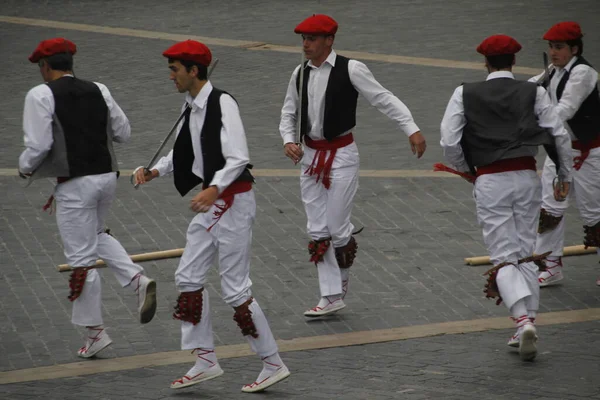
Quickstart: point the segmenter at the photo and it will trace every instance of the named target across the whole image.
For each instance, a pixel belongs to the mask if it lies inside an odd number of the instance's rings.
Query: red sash
[[[235,195],[240,193],[249,192],[252,188],[252,182],[242,181],[236,181],[231,184],[220,194],[218,198],[224,201],[224,205],[216,204],[214,205],[218,210],[214,210],[214,223],[206,230],[210,231],[218,222],[223,215],[233,204]]]
[[[307,136],[304,137],[306,146],[316,151],[310,166],[304,173],[310,176],[316,175],[317,183],[320,179],[327,190],[332,182],[330,177],[332,165],[337,151],[337,149],[347,146],[354,142],[352,133],[348,134],[343,136],[338,136],[331,141],[325,140],[315,140],[311,139]],[[330,152],[329,157],[326,158],[328,150]]]
[[[476,168],[478,177],[485,174],[490,174],[504,172],[524,170],[531,170],[536,171],[536,161],[534,157],[530,156],[521,157],[500,160],[487,165]]]
[[[585,160],[589,155],[591,149],[600,147],[600,134],[594,139],[585,145],[583,145],[580,141],[576,140],[572,141],[572,148],[580,151],[581,155],[574,158],[574,163],[573,167],[577,170],[579,170]]]

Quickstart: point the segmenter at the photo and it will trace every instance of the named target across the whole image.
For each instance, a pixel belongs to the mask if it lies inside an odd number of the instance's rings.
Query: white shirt
[[[401,130],[408,136],[420,130],[414,121],[410,111],[407,106],[377,81],[364,63],[354,60],[349,60],[348,69],[351,83],[358,92],[366,98],[369,103],[391,119],[397,122]],[[310,138],[316,140],[324,139],[323,128],[325,101],[325,94],[331,70],[335,66],[336,54],[334,50],[319,67],[314,66],[310,60],[307,65],[311,68],[307,86],[308,104],[308,125],[307,133]],[[300,69],[300,64],[293,72],[290,80],[282,109],[279,128],[284,144],[296,142],[296,125],[298,110],[298,92],[296,86],[297,75]]]
[[[586,65],[581,64],[573,68],[573,64],[577,61],[577,57],[573,57],[567,65],[563,68],[556,67],[551,64],[548,71],[556,70],[551,80],[548,89],[552,102],[555,106],[558,116],[564,122],[570,120],[578,110],[585,99],[589,96],[596,86],[598,82],[598,73],[592,68]],[[558,86],[566,71],[569,71],[569,78],[564,88],[560,101],[558,101],[556,92]],[[536,83],[545,74],[542,73],[528,80]],[[576,139],[569,126],[565,123],[565,127],[570,134],[572,139]]]
[[[221,170],[217,171],[208,186],[216,185],[220,193],[239,177],[249,162],[249,155],[244,128],[236,101],[230,95],[224,94],[220,96],[220,102],[222,117],[221,142],[222,154],[226,161],[225,165]],[[189,125],[195,159],[192,168],[192,172],[204,180],[203,159],[200,138],[205,119],[208,97],[214,88],[208,80],[195,99],[190,94],[186,94],[186,103],[182,107],[182,113],[188,104],[192,104]],[[158,170],[160,177],[173,172],[173,149],[168,154],[160,159],[152,168]],[[177,128],[177,136],[183,125],[183,119]]]
[[[462,138],[463,130],[467,123],[464,112],[463,95],[463,86],[459,86],[455,90],[447,106],[441,125],[441,139],[440,144],[443,149],[444,155],[448,162],[457,170],[463,172],[469,171],[460,142]],[[539,126],[549,129],[555,140],[561,164],[560,176],[565,181],[570,181],[570,174],[573,162],[571,152],[571,146],[569,136],[553,107],[549,96],[544,88],[538,86],[534,108],[534,112],[538,119]],[[501,78],[507,78],[514,79],[513,73],[506,71],[497,71],[489,74],[486,80]]]
[[[29,90],[25,99],[23,123],[25,149],[19,158],[19,170],[23,173],[32,173],[40,165],[51,149],[53,142],[52,122],[55,109],[55,102],[53,94],[48,85],[41,84]],[[112,129],[112,135],[113,141],[121,143],[127,141],[130,136],[130,124],[125,114],[112,97],[106,86],[100,83],[94,82],[100,89],[107,105],[110,116],[109,124]],[[74,78],[69,73],[60,79]]]

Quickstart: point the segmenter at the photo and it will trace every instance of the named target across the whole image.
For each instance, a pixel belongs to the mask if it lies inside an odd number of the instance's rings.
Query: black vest
[[[597,137],[600,133],[600,95],[597,84],[591,93],[583,102],[575,114],[567,123],[578,140],[585,144]],[[566,71],[557,86],[556,95],[557,100],[560,100],[570,75],[569,71]],[[571,70],[579,65],[586,65],[593,68],[583,57],[579,56],[571,68]],[[550,81],[557,70],[553,70],[550,75],[550,78],[544,87],[548,86]]]
[[[183,196],[200,183],[204,182],[204,187],[207,187],[213,179],[216,172],[222,169],[225,165],[226,161],[222,153],[221,141],[222,115],[220,103],[220,98],[222,94],[229,94],[226,92],[213,87],[213,88],[207,99],[206,112],[204,123],[200,135],[200,140],[203,162],[203,169],[204,179],[191,179],[181,196]],[[249,170],[254,166],[248,164],[241,174],[235,181],[255,182]]]
[[[95,83],[71,77],[64,77],[47,83],[53,94],[55,105],[55,110],[53,118],[53,132],[55,143],[51,152],[57,151],[59,146],[66,154],[66,164],[60,176],[69,177],[74,177],[107,173],[113,171],[113,160],[111,156],[110,139],[107,132],[109,122],[108,117],[109,111],[101,91]]]
[[[552,139],[548,131],[538,125],[534,110],[537,88],[537,84],[506,78],[497,78],[482,82],[463,84],[463,98],[465,118],[467,122],[464,128],[461,143],[465,154],[465,158],[471,168],[490,164],[498,160],[529,156],[536,156],[538,145],[553,143]]]
[[[331,70],[325,94],[325,103],[323,127],[323,135],[329,141],[352,129],[356,124],[356,113],[358,93],[351,83],[348,68],[349,59],[340,55],[336,55],[335,65]],[[303,91],[303,95],[300,116],[301,126],[300,130],[301,134],[301,141],[308,131],[308,98],[307,91],[311,68],[307,66],[308,60],[303,65],[304,70]],[[300,71],[296,80],[296,88],[299,90]]]

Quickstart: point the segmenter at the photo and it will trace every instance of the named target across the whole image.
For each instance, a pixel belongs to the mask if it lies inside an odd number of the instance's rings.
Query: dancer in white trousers
[[[539,287],[537,281],[538,265],[525,259],[533,254],[539,206],[541,202],[541,185],[537,175],[535,157],[538,145],[554,143],[557,147],[561,166],[559,173],[562,184],[558,185],[555,195],[560,199],[568,194],[572,159],[569,147],[568,135],[553,108],[546,91],[533,83],[516,81],[511,73],[515,60],[515,55],[521,48],[516,39],[503,35],[495,35],[485,39],[476,50],[484,55],[489,74],[486,81],[466,84],[457,88],[449,101],[441,126],[441,145],[448,161],[460,172],[469,172],[476,176],[474,191],[478,219],[491,260],[495,267],[491,271],[486,288],[487,297],[498,297],[497,305],[503,300],[517,325],[516,337],[522,360],[533,360],[536,355],[536,329],[533,323],[539,306]]]
[[[264,313],[251,292],[252,283],[249,276],[252,229],[256,211],[256,205],[245,134],[237,103],[230,94],[213,87],[207,76],[207,68],[213,59],[210,50],[202,43],[190,40],[173,45],[162,54],[168,58],[171,79],[180,93],[186,93],[186,102],[182,110],[186,116],[178,127],[177,137],[172,151],[148,171],[140,167],[134,173],[136,183],[144,183],[173,172],[176,189],[183,196],[202,182],[202,189],[191,199],[191,209],[197,213],[188,227],[184,252],[175,275],[176,286],[180,293],[173,316],[181,321],[182,349],[191,350],[197,355],[196,363],[186,374],[172,382],[171,388],[179,389],[218,377],[223,373],[215,354],[208,291],[204,290],[208,273],[214,262],[218,260],[222,294],[224,301],[235,309],[234,318],[253,351],[261,357],[263,368],[255,382],[243,386],[242,392],[258,392],[288,377],[290,372],[279,356],[278,348]]]
[[[156,283],[145,276],[142,267],[133,263],[120,243],[105,230],[104,224],[115,195],[117,176],[117,162],[112,149],[112,142],[126,142],[130,136],[130,122],[104,85],[75,78],[73,74],[73,56],[76,52],[75,44],[63,38],[55,38],[41,42],[29,58],[32,63],[38,63],[45,84],[38,85],[29,91],[25,99],[24,116],[25,149],[19,159],[19,173],[24,177],[33,173],[56,177],[58,182],[53,195],[56,201],[56,219],[68,264],[74,269],[69,282],[71,290],[69,298],[73,303],[71,323],[87,327],[86,340],[77,355],[86,358],[92,357],[112,343],[103,326],[100,276],[96,269],[91,268],[99,257],[104,260],[122,286],[129,288],[137,294],[140,323],[147,323],[153,318],[156,308]]]
[[[414,154],[421,157],[426,148],[426,143],[408,108],[395,96],[377,82],[365,64],[336,54],[332,47],[338,25],[331,17],[324,15],[314,15],[301,22],[295,29],[295,33],[302,35],[304,56],[309,60],[301,65],[305,71],[300,75],[300,64],[292,74],[283,105],[279,130],[283,139],[285,155],[296,163],[301,162],[301,195],[307,217],[307,230],[310,240],[308,248],[311,262],[315,262],[318,272],[321,298],[317,305],[303,313],[308,317],[317,317],[337,312],[345,307],[344,299],[348,291],[349,269],[353,263],[358,247],[353,235],[354,225],[350,222],[354,197],[358,188],[359,154],[352,132],[356,124],[356,112],[358,93],[362,94],[369,103],[397,123],[403,133],[407,135]],[[300,138],[296,138],[297,123],[300,123]],[[303,148],[297,141],[304,142]]]
[[[582,33],[579,24],[575,22],[560,22],[549,29],[542,38],[549,43],[549,53],[551,61],[549,78],[543,82],[558,114],[570,135],[572,142],[572,152],[574,160],[573,180],[570,197],[565,201],[559,202],[553,198],[553,184],[557,176],[555,164],[548,156],[543,166],[542,183],[543,199],[536,243],[536,254],[551,253],[546,259],[547,269],[539,274],[539,283],[542,287],[554,284],[564,278],[562,258],[565,232],[565,222],[564,215],[570,202],[575,200],[583,223],[584,238],[583,243],[587,246],[600,247],[600,98],[598,88],[598,73],[582,55],[583,51]],[[537,82],[543,79],[543,73],[530,80]],[[600,277],[595,283],[600,286]]]

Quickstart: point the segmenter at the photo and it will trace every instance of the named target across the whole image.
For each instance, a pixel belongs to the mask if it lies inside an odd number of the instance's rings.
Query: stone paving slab
[[[282,357],[292,372],[291,377],[257,397],[277,399],[332,399],[336,398],[359,399],[446,399],[456,400],[485,399],[556,399],[567,400],[600,398],[600,388],[597,383],[599,356],[595,345],[600,341],[600,321],[539,327],[539,357],[532,363],[521,362],[516,351],[507,347],[504,343],[513,332],[508,330],[458,335],[450,335],[361,346],[344,347],[324,350],[285,353]],[[77,399],[83,397],[102,399],[239,399],[248,396],[239,391],[242,385],[254,380],[260,369],[259,360],[254,356],[219,361],[226,373],[222,377],[179,391],[168,389],[168,383],[186,372],[189,365],[183,364],[70,378],[0,386],[0,396],[7,399],[22,399],[44,397],[50,399]]]
[[[5,15],[159,31],[290,45],[299,45],[298,38],[292,31],[300,21],[314,13],[324,13],[333,16],[340,25],[335,42],[340,49],[365,51],[380,53],[474,61],[482,60],[474,50],[484,37],[500,32],[515,36],[525,48],[519,56],[527,66],[538,67],[541,62],[540,54],[546,46],[541,37],[550,26],[559,21],[575,20],[581,23],[589,40],[591,61],[600,61],[597,41],[598,28],[596,18],[600,10],[600,4],[594,0],[563,1],[560,8],[550,2],[537,0],[507,2],[463,0],[448,2],[443,0],[409,1],[374,0],[368,2],[346,1],[332,1],[280,2],[265,0],[253,1],[251,5],[241,0],[222,1],[208,0],[196,8],[181,0],[169,1],[149,0],[141,2],[103,1],[86,0],[80,1],[63,1],[59,7],[56,3],[40,3],[33,0],[5,0],[0,7],[0,12]]]
[[[506,310],[482,298],[483,273],[489,266],[463,266],[463,257],[485,254],[470,195],[470,187],[466,182],[443,178],[363,179],[357,196],[354,217],[356,226],[365,226],[365,230],[358,238],[360,253],[351,271],[350,293],[347,298],[348,308],[338,315],[320,323],[306,321],[301,313],[318,299],[316,270],[307,260],[304,217],[296,178],[260,178],[256,185],[258,217],[255,225],[251,275],[256,297],[266,312],[276,337],[282,339],[439,322],[507,315]],[[0,357],[0,371],[75,361],[74,350],[81,346],[81,332],[71,326],[67,283],[68,275],[55,272],[55,266],[64,262],[55,219],[39,210],[53,186],[46,180],[24,190],[17,185],[18,178],[0,178],[0,192],[7,194],[1,206],[0,261],[0,312],[7,323],[0,326],[0,345],[6,357]],[[187,207],[187,200],[174,195],[171,180],[165,178],[135,192],[124,178],[119,181],[118,196],[108,220],[108,226],[131,254],[184,247],[186,227],[193,214]],[[159,303],[156,319],[146,326],[137,325],[135,298],[129,290],[121,288],[107,269],[102,271],[105,322],[115,343],[104,357],[118,357],[179,349],[179,324],[170,317],[176,296],[173,277],[178,259],[144,263],[147,273],[158,281]],[[596,255],[566,259],[566,279],[562,285],[543,290],[541,312],[598,307],[600,292],[594,283],[598,269]],[[242,338],[232,319],[232,310],[219,300],[220,284],[214,270],[210,275],[207,289],[213,299],[213,319],[217,345],[243,343]],[[572,209],[567,216],[567,243],[579,243],[581,227]]]
[[[592,17],[600,5],[594,0],[578,1],[576,6],[554,11],[543,2],[518,3],[511,6],[500,6],[491,1],[474,3],[464,0],[450,5],[444,2],[405,2],[400,8],[392,2],[342,3],[288,4],[284,9],[266,1],[253,3],[252,12],[236,3],[211,2],[198,14],[176,10],[185,3],[152,0],[139,7],[136,3],[83,1],[63,3],[65,8],[29,1],[6,0],[0,7],[0,14],[178,33],[291,44],[298,44],[296,35],[291,32],[300,15],[310,14],[315,7],[336,16],[342,25],[351,26],[351,34],[338,34],[336,47],[340,49],[474,61],[482,61],[474,49],[481,39],[497,30],[520,35],[531,40],[530,50],[519,55],[519,66],[539,66],[539,53],[546,47],[539,37],[550,24],[567,17],[581,21],[589,38],[593,38],[598,32]],[[9,141],[0,150],[0,167],[15,167],[18,154],[22,148],[21,120],[25,92],[40,82],[36,67],[27,62],[27,57],[42,38],[63,35],[73,39],[79,46],[75,69],[79,77],[104,82],[132,121],[133,136],[129,144],[118,146],[117,153],[123,167],[132,168],[147,162],[177,116],[182,97],[174,91],[161,52],[174,42],[167,40],[145,39],[0,23],[0,51],[8,57],[0,70],[12,66],[21,73],[1,83],[3,92],[12,95],[0,97],[0,112],[4,123],[0,127],[0,134]],[[463,82],[483,79],[486,75],[482,65],[482,72],[377,62],[367,62],[377,79],[407,104],[428,141],[429,149],[422,160],[415,161],[408,148],[406,139],[393,123],[361,99],[358,112],[357,139],[362,155],[362,167],[366,169],[428,169],[443,158],[439,145],[439,125],[446,105],[455,87]],[[215,57],[221,58],[212,82],[234,94],[240,103],[253,161],[257,168],[292,168],[291,163],[282,154],[278,128],[281,106],[291,71],[298,62],[296,54],[249,50],[211,45]],[[594,64],[600,65],[600,43],[586,40],[586,57]],[[423,26],[424,16],[431,18],[431,25]],[[419,31],[419,40],[409,39],[414,36],[413,31]],[[519,24],[519,18],[528,18],[528,24]],[[361,15],[362,24],[357,21],[356,15]]]

